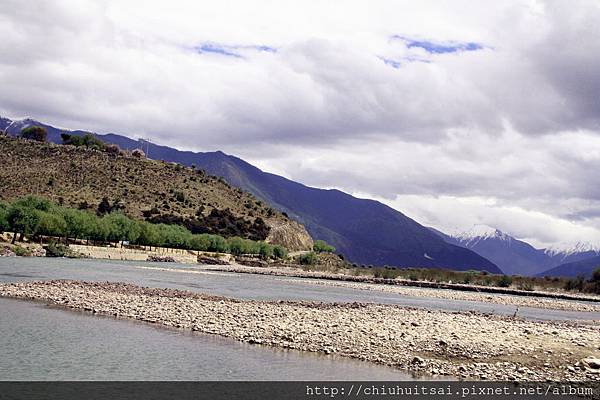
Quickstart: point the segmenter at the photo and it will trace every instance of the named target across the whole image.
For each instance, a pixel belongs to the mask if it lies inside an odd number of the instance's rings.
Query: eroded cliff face
[[[313,246],[313,240],[307,231],[304,226],[295,221],[291,220],[283,221],[279,219],[270,219],[265,222],[270,228],[270,232],[266,240],[268,243],[281,245],[292,251],[311,250]]]

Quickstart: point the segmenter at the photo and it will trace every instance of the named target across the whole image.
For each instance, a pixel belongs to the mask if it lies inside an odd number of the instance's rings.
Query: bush
[[[31,252],[29,249],[19,246],[13,246],[12,251],[18,256],[31,256]]]
[[[526,282],[521,282],[517,287],[517,289],[525,291],[533,291],[534,289],[534,287],[532,283],[530,282],[524,281]]]
[[[133,157],[138,158],[145,158],[146,156],[143,150],[139,149],[134,149],[131,154]]]
[[[575,278],[570,279],[565,282],[564,289],[568,291],[575,291],[573,290],[581,291],[583,290],[585,282],[584,278],[581,274]]]
[[[99,139],[94,135],[89,133],[82,136],[63,133],[60,135],[64,145],[72,145],[78,147],[83,146],[87,148],[92,149],[103,151],[107,151],[108,147],[106,143]],[[116,146],[117,154],[120,149]],[[115,151],[112,148],[111,151]]]
[[[315,241],[313,246],[313,250],[318,253],[323,252],[333,253],[336,249],[332,246],[327,244],[325,241],[321,240],[316,240],[318,241]]]
[[[47,141],[47,133],[46,129],[40,126],[30,126],[22,129],[20,134],[22,138],[43,142]]]
[[[9,225],[7,217],[8,215],[8,205],[4,203],[0,202],[0,233],[2,233],[7,230],[9,229]]]
[[[302,265],[314,265],[317,263],[318,259],[317,254],[313,252],[309,252],[298,256],[298,262]]]
[[[46,251],[46,256],[49,257],[65,257],[69,255],[70,254],[69,249],[68,247],[62,244],[54,242],[50,242],[47,246],[44,247]]]
[[[273,255],[275,259],[285,259],[287,256],[287,250],[283,247],[279,245],[275,245],[273,249]]]
[[[505,275],[501,275],[503,276],[497,281],[497,286],[506,288],[511,286],[513,279],[509,276]]]

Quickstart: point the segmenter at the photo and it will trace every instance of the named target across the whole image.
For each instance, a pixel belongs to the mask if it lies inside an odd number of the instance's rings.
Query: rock
[[[600,359],[593,357],[590,357],[580,360],[580,364],[584,367],[589,370],[599,370],[600,372]]]
[[[46,255],[46,250],[43,248],[40,247],[36,247],[31,250],[31,256],[34,257],[45,257]]]
[[[147,261],[154,262],[176,262],[176,261],[173,257],[169,256],[162,256],[154,255],[150,255],[147,257]]]
[[[197,258],[197,262],[200,264],[207,265],[230,265],[230,263],[227,259],[218,257],[210,256],[204,254],[200,254]]]
[[[11,249],[10,247],[6,246],[4,246],[4,247],[0,249],[0,257],[15,257],[16,255]]]
[[[411,325],[415,327],[421,326],[420,325],[420,324],[416,322],[411,322]]]
[[[412,359],[411,364],[416,365],[421,365],[425,364],[425,360],[422,357],[416,356]]]

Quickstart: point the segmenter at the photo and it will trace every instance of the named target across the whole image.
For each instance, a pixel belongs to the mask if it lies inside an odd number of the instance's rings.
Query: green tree
[[[41,235],[59,237],[65,236],[66,228],[66,223],[63,216],[61,214],[49,212],[42,211],[38,211],[39,219],[39,223],[37,233]]]
[[[109,227],[109,240],[115,242],[123,241],[135,242],[138,238],[140,234],[139,225],[120,212],[114,212],[104,217]]]
[[[88,133],[83,136],[64,133],[60,135],[64,145],[71,145],[79,147],[83,146],[90,149],[94,149],[103,151],[107,149],[106,143],[96,137],[95,135]]]
[[[332,253],[336,250],[334,246],[329,245],[324,241],[322,240],[318,240],[314,242],[313,249],[314,251],[319,253],[324,252]]]
[[[17,233],[21,235],[21,241],[25,235],[35,234],[39,224],[39,217],[38,212],[34,209],[28,208],[17,204],[11,206],[8,211],[7,219],[11,230],[16,233],[13,237],[12,242],[14,244],[16,240]]]
[[[158,230],[155,225],[144,221],[140,221],[142,222],[138,222],[139,230],[139,236],[137,242],[142,245],[152,246],[156,246],[159,239],[159,234]]]
[[[310,252],[303,254],[298,257],[298,262],[302,265],[313,265],[317,263],[318,259],[317,254],[314,252]]]
[[[273,249],[273,254],[276,259],[283,259],[287,257],[287,248],[286,250],[283,246],[277,245],[275,245]]]
[[[209,248],[208,251],[224,253],[230,252],[230,250],[227,241],[222,237],[218,235],[209,235],[209,236],[211,243]]]
[[[53,204],[48,200],[44,198],[36,196],[30,195],[15,201],[13,204],[17,206],[20,206],[41,211],[48,211],[52,208]]]
[[[189,241],[189,245],[192,250],[203,251],[209,251],[211,246],[211,242],[210,235],[206,234],[196,234],[192,235]]]
[[[262,241],[259,245],[259,253],[260,257],[264,260],[267,260],[273,257],[274,251],[273,246],[263,242]]]
[[[591,291],[597,294],[600,294],[600,267],[597,268],[597,269],[593,271],[590,281],[591,283]]]
[[[498,280],[497,285],[497,286],[502,287],[509,287],[512,283],[513,279],[509,276],[505,275],[501,275],[503,276]]]
[[[8,230],[9,229],[8,216],[8,210],[9,206],[6,203],[0,202],[0,234]]]
[[[40,126],[30,126],[21,130],[21,137],[29,140],[33,140],[41,142],[47,141],[47,130]]]

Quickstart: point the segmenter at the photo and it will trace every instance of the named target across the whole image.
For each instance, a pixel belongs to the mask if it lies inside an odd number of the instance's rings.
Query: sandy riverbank
[[[388,365],[407,370],[470,379],[521,380],[600,380],[600,370],[588,367],[579,361],[591,357],[600,358],[600,327],[573,323],[539,322],[470,313],[456,313],[405,308],[396,306],[368,304],[337,304],[283,301],[275,302],[238,300],[167,289],[149,289],[121,283],[90,283],[67,281],[50,281],[25,283],[0,284],[0,296],[37,300],[74,309],[139,320],[228,337],[247,342],[345,356]]]
[[[207,266],[206,269],[212,271],[222,271],[238,273],[247,273],[263,275],[305,278],[313,278],[309,280],[304,279],[302,282],[326,286],[347,287],[356,289],[396,293],[400,295],[455,300],[478,301],[506,305],[513,305],[517,311],[517,307],[529,307],[569,311],[594,312],[600,312],[600,303],[594,302],[585,302],[530,296],[505,295],[505,294],[445,289],[440,289],[362,282],[354,282],[342,280],[347,276],[323,272],[305,271],[299,268],[277,267],[259,268],[239,265]],[[599,297],[572,295],[573,299],[586,300]]]

